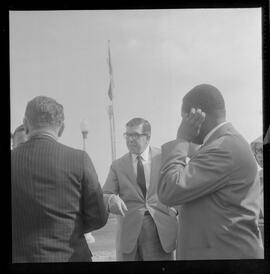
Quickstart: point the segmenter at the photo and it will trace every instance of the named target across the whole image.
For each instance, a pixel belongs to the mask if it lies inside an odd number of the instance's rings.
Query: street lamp
[[[83,139],[83,149],[85,152],[86,148],[86,141],[88,133],[88,123],[86,119],[82,120],[82,121],[80,125],[80,127]]]
[[[83,150],[86,151],[86,141],[88,133],[88,122],[85,118],[80,124],[80,127],[83,139]],[[93,236],[91,232],[87,233],[84,234],[84,235],[87,242],[88,243],[93,243],[95,242],[95,238]]]

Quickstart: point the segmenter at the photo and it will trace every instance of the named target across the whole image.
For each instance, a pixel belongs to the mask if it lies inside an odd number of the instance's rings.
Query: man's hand
[[[125,212],[129,211],[128,210],[124,202],[119,196],[115,195],[114,195],[110,201],[109,204],[109,209],[112,214],[121,215],[121,216],[125,216]]]
[[[201,111],[201,109],[194,110],[196,109],[192,108],[189,114],[184,116],[181,123],[177,133],[177,139],[189,142],[199,135],[201,126],[205,119],[205,113]]]

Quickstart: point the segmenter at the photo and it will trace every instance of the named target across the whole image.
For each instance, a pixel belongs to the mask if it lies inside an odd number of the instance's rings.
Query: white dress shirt
[[[146,189],[148,189],[150,184],[150,180],[151,166],[151,160],[150,149],[149,144],[144,151],[140,155],[142,158],[142,162],[144,169],[145,178],[146,182]],[[137,178],[137,161],[138,163],[137,156],[139,155],[135,154],[132,154],[132,163],[134,172]]]

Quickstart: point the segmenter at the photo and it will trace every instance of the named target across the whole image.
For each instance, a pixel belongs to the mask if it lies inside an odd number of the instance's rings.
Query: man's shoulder
[[[150,150],[152,154],[153,155],[157,155],[161,154],[161,148],[159,147],[150,146]]]
[[[82,159],[85,152],[82,150],[75,148],[69,146],[62,143],[58,141],[53,140],[48,138],[47,140],[49,141],[45,142],[40,142],[40,146],[46,146],[53,155],[54,153],[57,157],[58,159],[59,155],[63,160],[70,159],[78,158]],[[30,147],[31,146],[31,142],[28,146]],[[37,145],[37,150],[39,150],[39,149]]]
[[[253,158],[252,153],[250,147],[248,143],[243,136],[236,131],[232,130],[221,136],[204,146],[200,149],[200,154],[205,154],[212,157],[217,157],[218,159],[220,155],[221,155],[225,156],[231,159],[231,163],[239,163],[239,161],[244,163],[255,160]]]
[[[219,129],[209,138],[209,142],[205,142],[207,143],[206,148],[209,144],[209,147],[216,146],[216,147],[225,148],[231,148],[235,143],[238,147],[240,145],[249,146],[249,145],[244,137],[235,129],[231,123],[227,123],[224,125]]]
[[[131,157],[129,152],[116,159],[112,162],[112,166],[117,166],[123,164],[121,163],[126,163],[126,160],[127,162],[130,158]]]
[[[215,147],[226,150],[226,149],[236,151],[243,149],[242,148],[247,149],[245,148],[249,148],[249,145],[245,138],[238,132],[236,130],[232,130],[227,132],[225,132],[227,133],[214,140],[213,141],[213,142],[208,145],[211,147]]]
[[[56,145],[57,146],[58,146],[60,150],[61,150],[68,155],[76,156],[80,156],[81,157],[85,152],[83,150],[71,147],[61,143],[57,142]]]

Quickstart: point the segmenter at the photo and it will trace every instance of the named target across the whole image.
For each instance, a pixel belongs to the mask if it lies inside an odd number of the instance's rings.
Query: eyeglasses
[[[148,134],[144,134],[134,133],[125,133],[123,134],[124,138],[129,139],[129,138],[136,139],[136,140],[140,138],[142,136],[148,136]]]

